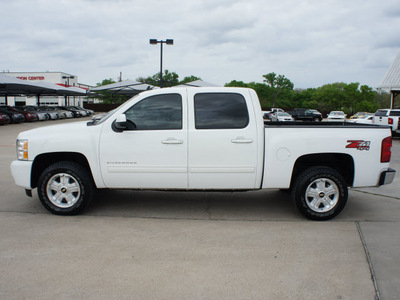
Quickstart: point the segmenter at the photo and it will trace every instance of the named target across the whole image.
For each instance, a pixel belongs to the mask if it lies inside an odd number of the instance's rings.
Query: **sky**
[[[164,0],[0,0],[0,71],[29,72],[60,71],[76,75],[80,83],[95,85],[107,77],[117,81],[122,71],[122,80],[155,75],[160,69],[160,45],[149,45],[149,39],[174,39],[174,45],[163,45],[163,68],[178,74],[180,80],[189,75],[197,76],[210,83],[222,85],[233,80],[248,82],[263,82],[262,75],[272,72],[283,75],[294,83],[295,88],[312,88],[335,82],[358,82],[375,88],[379,86],[391,64],[400,50],[400,8],[398,0],[197,0]]]

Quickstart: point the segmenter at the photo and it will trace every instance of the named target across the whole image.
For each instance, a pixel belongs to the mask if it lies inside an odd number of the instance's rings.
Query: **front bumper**
[[[392,183],[394,179],[396,172],[394,169],[390,168],[387,170],[382,172],[380,176],[379,182],[378,184],[379,186]]]
[[[16,184],[17,185],[25,188],[26,189],[31,189],[31,179],[32,161],[24,161],[16,160],[11,163],[11,172],[13,177]]]

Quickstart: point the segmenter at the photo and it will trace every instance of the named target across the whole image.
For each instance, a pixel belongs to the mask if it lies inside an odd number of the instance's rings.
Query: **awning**
[[[56,89],[52,89],[48,87],[41,86],[36,83],[34,83],[23,80],[10,76],[0,74],[0,95],[5,96],[29,95],[36,95],[43,92],[54,93],[56,92]]]
[[[218,87],[220,86],[201,80],[197,80],[195,81],[194,81],[179,85],[176,87]]]
[[[149,90],[155,88],[154,86],[147,84],[131,80],[125,80],[127,81],[123,81],[111,84],[101,86],[92,88],[91,87],[90,92],[100,92],[106,91],[112,94],[134,95],[135,95],[143,91]]]

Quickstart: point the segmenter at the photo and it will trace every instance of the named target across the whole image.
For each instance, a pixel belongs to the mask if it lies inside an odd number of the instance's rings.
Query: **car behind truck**
[[[17,185],[25,188],[28,196],[35,187],[41,202],[51,213],[63,215],[77,214],[86,208],[94,197],[96,189],[208,190],[239,191],[266,189],[290,189],[296,206],[305,217],[316,220],[326,220],[334,217],[342,211],[348,199],[348,187],[377,186],[393,182],[395,171],[389,167],[391,155],[391,136],[389,127],[348,124],[289,122],[264,122],[258,98],[254,90],[241,88],[167,88],[140,93],[109,114],[99,120],[44,127],[20,133],[17,139],[17,159],[11,163],[12,174]]]

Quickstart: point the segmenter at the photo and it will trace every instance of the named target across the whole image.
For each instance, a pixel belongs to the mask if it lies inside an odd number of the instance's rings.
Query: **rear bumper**
[[[378,184],[379,186],[392,183],[394,179],[396,172],[394,169],[390,168],[387,170],[382,172],[380,176],[379,182]]]

